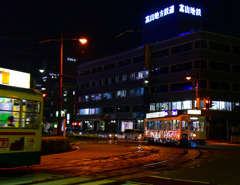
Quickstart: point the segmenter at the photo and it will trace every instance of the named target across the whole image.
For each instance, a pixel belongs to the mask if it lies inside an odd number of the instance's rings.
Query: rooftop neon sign
[[[163,17],[167,16],[171,14],[173,14],[177,11],[181,13],[184,13],[189,14],[195,16],[199,16],[201,17],[202,12],[200,8],[192,7],[187,5],[181,4],[179,4],[179,9],[177,10],[175,10],[175,5],[172,5],[161,10],[146,16],[145,19],[145,24],[149,23],[155,20],[157,20]]]

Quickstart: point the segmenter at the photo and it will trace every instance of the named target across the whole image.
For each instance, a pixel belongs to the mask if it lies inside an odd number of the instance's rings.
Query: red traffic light
[[[44,99],[46,97],[46,93],[43,93],[42,96]]]

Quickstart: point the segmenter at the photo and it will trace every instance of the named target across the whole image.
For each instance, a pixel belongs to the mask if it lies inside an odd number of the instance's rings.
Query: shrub
[[[42,137],[42,149],[41,151],[42,155],[57,153],[68,151],[71,149],[70,142],[68,137]]]

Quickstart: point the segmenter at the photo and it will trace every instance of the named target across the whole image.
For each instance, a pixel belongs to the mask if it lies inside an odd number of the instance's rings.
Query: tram
[[[145,138],[150,142],[161,143],[165,144],[172,143],[178,146],[187,146],[194,147],[197,145],[205,145],[206,137],[206,118],[201,115],[201,110],[188,110],[184,111],[175,110],[171,111],[164,111],[160,112],[148,113],[144,122],[144,128]]]
[[[43,115],[43,100],[42,93],[32,89],[28,88],[14,87],[2,82],[11,76],[13,71],[8,72],[8,77],[4,77],[0,67],[0,135],[0,168],[4,168],[22,166],[29,166],[33,165],[40,164],[41,148],[42,121]],[[29,85],[30,88],[30,82]]]

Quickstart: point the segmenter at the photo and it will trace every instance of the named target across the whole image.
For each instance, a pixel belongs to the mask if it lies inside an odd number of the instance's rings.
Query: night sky
[[[76,41],[64,41],[64,59],[65,71],[68,65],[70,70],[72,64],[66,61],[66,57],[73,57],[78,59],[78,62],[85,62],[103,57],[110,56],[125,50],[134,48],[142,44],[142,29],[145,15],[152,12],[169,3],[169,0],[0,0],[0,67],[4,67],[36,74],[39,68],[45,67],[48,70],[53,70],[58,72],[59,68],[60,54],[60,43],[55,41],[40,44],[39,42],[50,39],[59,39],[62,31],[64,38],[77,38],[81,36],[86,36],[89,41],[88,45],[82,46]],[[189,0],[186,2],[196,3],[201,2],[207,13],[205,20],[206,24],[214,31],[222,30],[227,27],[229,34],[237,35],[240,34],[239,22],[240,12],[239,2],[232,0]],[[215,7],[223,8],[221,10]]]

